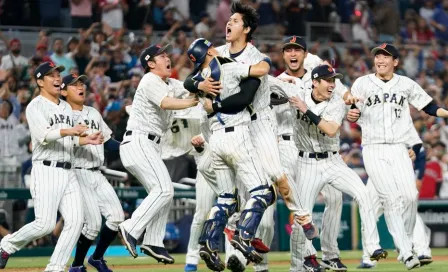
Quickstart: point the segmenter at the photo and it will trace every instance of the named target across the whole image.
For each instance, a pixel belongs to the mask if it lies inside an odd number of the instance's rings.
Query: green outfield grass
[[[152,258],[146,257],[139,257],[136,259],[129,257],[115,257],[107,258],[109,266],[116,272],[138,272],[149,271],[153,272],[166,271],[183,271],[183,267],[185,262],[185,255],[175,255],[176,263],[172,265],[165,265],[157,264]],[[361,255],[361,251],[341,251],[341,258],[348,267],[348,271],[407,271],[403,264],[396,262],[397,254],[391,251],[387,260],[381,261],[376,268],[369,270],[356,269]],[[18,258],[10,257],[6,271],[28,271],[26,272],[42,271],[49,259],[48,257],[22,258]],[[448,249],[433,249],[434,262],[427,266],[414,270],[417,271],[448,271]],[[288,272],[290,256],[289,252],[271,252],[269,255],[269,272]],[[204,264],[200,264],[199,271],[209,271]],[[94,269],[88,267],[88,271],[95,271]],[[254,271],[251,267],[245,271]]]

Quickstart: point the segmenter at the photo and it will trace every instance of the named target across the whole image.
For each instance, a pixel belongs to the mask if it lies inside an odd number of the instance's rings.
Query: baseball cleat
[[[105,260],[102,258],[98,260],[94,260],[92,256],[90,256],[88,260],[88,264],[93,267],[99,272],[113,272],[113,270],[109,269],[107,265]]]
[[[312,240],[318,237],[319,233],[318,228],[311,222],[303,225],[302,226],[303,230],[305,235],[308,240]]]
[[[347,267],[341,262],[340,258],[332,258],[334,259],[326,260],[322,260],[322,262],[321,266],[326,269],[328,269],[334,271],[347,271]]]
[[[371,254],[370,260],[373,261],[379,261],[381,259],[386,259],[388,255],[388,252],[386,250],[382,249],[377,249],[377,251],[376,249],[372,255]]]
[[[269,252],[270,250],[270,248],[266,245],[264,244],[262,240],[258,238],[254,238],[251,242],[252,247],[258,252],[264,254]]]
[[[424,255],[420,255],[419,257],[418,255],[418,258],[420,262],[421,266],[428,265],[433,262],[433,260],[431,256]]]
[[[218,252],[214,252],[210,250],[207,246],[202,246],[200,249],[199,254],[201,258],[206,264],[209,269],[213,271],[223,271],[225,270],[225,266],[221,259],[220,258]]]
[[[249,240],[243,240],[237,233],[230,242],[233,247],[243,253],[244,256],[250,261],[255,263],[256,264],[260,263],[263,259],[263,258],[250,244]]]
[[[7,253],[7,252],[2,249],[0,249],[0,269],[4,269],[5,268],[7,263],[10,256],[11,255]]]
[[[193,264],[186,264],[184,270],[186,272],[190,272],[197,271],[197,265]]]
[[[132,257],[136,258],[138,255],[136,248],[137,240],[128,233],[122,226],[118,226],[121,237],[122,242],[125,246],[127,250],[128,250]]]
[[[322,271],[322,267],[317,260],[316,255],[312,255],[304,258],[304,262],[303,265],[304,271],[309,272],[320,272]]]
[[[141,252],[145,253],[145,254],[150,256],[157,260],[159,262],[161,262],[165,264],[173,264],[175,261],[173,257],[169,255],[166,249],[162,247],[153,246],[147,245],[143,245],[139,248],[141,248]]]
[[[82,266],[72,267],[69,268],[68,272],[87,272],[87,270],[85,266],[83,264]]]
[[[233,272],[241,272],[245,271],[245,266],[244,266],[236,255],[231,255],[228,260],[227,263],[227,269]]]
[[[359,266],[356,268],[361,269],[370,269],[375,267],[376,265],[376,261],[366,260],[361,260],[361,262]]]
[[[420,267],[420,262],[417,257],[413,256],[412,256],[408,258],[404,263],[408,270],[409,270]]]

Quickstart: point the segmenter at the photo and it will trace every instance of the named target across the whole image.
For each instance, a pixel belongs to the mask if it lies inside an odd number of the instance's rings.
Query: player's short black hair
[[[232,4],[231,9],[231,13],[232,15],[236,13],[238,13],[242,15],[242,16],[244,27],[250,27],[250,30],[246,37],[246,42],[250,42],[252,40],[252,36],[255,30],[257,29],[258,25],[259,15],[256,10],[252,7],[248,5],[244,5],[240,2],[235,0]]]

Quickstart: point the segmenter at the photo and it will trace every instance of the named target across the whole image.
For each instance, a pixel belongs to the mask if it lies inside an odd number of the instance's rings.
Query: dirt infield
[[[121,269],[125,270],[130,269],[151,269],[166,268],[179,269],[183,269],[185,264],[174,264],[170,265],[156,264],[143,264],[139,265],[110,265],[110,269]],[[33,272],[42,271],[42,267],[36,267],[32,268],[7,268],[3,271],[14,272],[24,272],[22,271]],[[277,266],[278,265],[287,266],[289,263],[289,261],[270,261],[269,265]],[[358,259],[343,259],[344,264],[358,264],[360,260]],[[448,261],[448,256],[434,256],[433,259],[435,261]],[[392,257],[385,260],[379,261],[382,263],[393,263],[397,262],[396,258]],[[200,265],[205,267],[204,263]]]

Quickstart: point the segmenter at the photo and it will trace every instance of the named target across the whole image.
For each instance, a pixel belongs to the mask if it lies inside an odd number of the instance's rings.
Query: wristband
[[[73,141],[75,147],[79,147],[80,145],[80,137],[78,136],[74,136],[72,137]]]
[[[270,58],[266,56],[265,59],[264,57],[262,61],[264,61],[268,63],[271,68],[272,66],[272,62]]]
[[[46,134],[45,139],[46,142],[50,142],[55,141],[62,138],[61,133],[61,129],[55,129],[50,131]]]
[[[306,114],[311,121],[317,126],[318,126],[318,125],[321,121],[321,117],[318,116],[311,111],[309,110],[307,110],[305,114]]]

